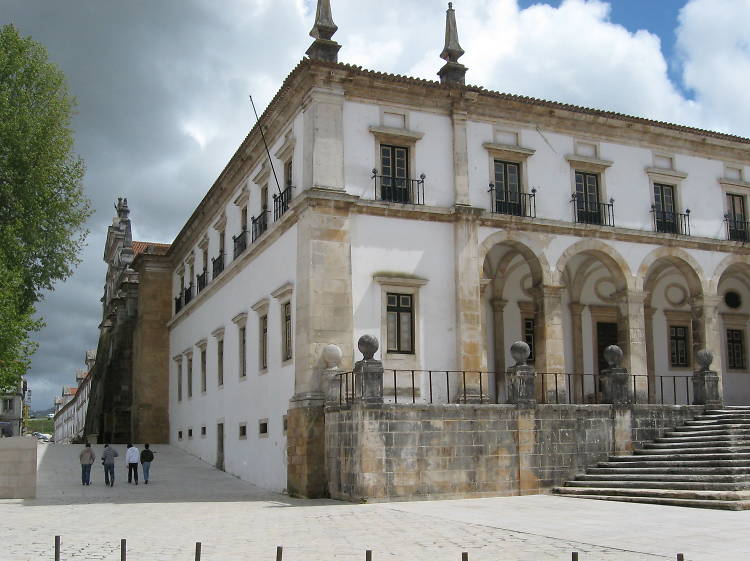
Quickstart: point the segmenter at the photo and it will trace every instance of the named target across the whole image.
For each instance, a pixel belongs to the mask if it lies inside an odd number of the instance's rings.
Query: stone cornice
[[[720,178],[719,182],[723,187],[734,188],[746,189],[750,189],[750,182],[740,180],[724,178]]]
[[[646,167],[645,170],[646,174],[650,176],[652,179],[657,180],[664,178],[667,180],[676,181],[680,181],[685,179],[688,174],[686,173],[671,169],[658,168],[654,167]]]
[[[484,142],[483,146],[489,153],[495,157],[505,158],[514,161],[523,161],[534,154],[536,150],[516,145],[510,145],[488,142]]]

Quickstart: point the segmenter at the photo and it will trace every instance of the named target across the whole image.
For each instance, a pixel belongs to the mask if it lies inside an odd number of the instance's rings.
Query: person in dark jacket
[[[105,444],[104,450],[102,454],[102,463],[104,467],[105,477],[105,484],[108,486],[114,486],[115,477],[114,464],[114,459],[119,456],[118,452],[111,448],[109,444]]]
[[[146,443],[144,449],[140,454],[140,460],[142,467],[145,484],[148,484],[149,480],[150,466],[154,458],[154,455],[150,448],[148,443]]]

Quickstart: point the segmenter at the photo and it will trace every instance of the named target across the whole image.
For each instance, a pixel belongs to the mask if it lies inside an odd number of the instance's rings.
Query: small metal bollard
[[[572,552],[571,561],[578,561],[578,552]]]
[[[195,547],[195,561],[200,561],[201,557],[201,552],[202,546],[201,542],[196,542]]]
[[[61,536],[57,535],[56,534],[54,541],[54,557],[55,561],[60,561],[61,547]]]
[[[127,554],[126,551],[126,539],[121,539],[121,561],[126,561]]]
[[[682,553],[678,553],[676,558],[677,560],[678,561],[684,561],[684,554]]]
[[[468,561],[468,552],[462,552],[462,561]]]
[[[277,546],[276,551],[276,561],[282,561],[283,553],[283,547],[281,546]]]
[[[372,561],[372,550],[366,550],[366,561]]]

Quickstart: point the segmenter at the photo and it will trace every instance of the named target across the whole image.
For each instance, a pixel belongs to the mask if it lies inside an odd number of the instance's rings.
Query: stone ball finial
[[[322,351],[322,357],[328,369],[335,368],[340,364],[343,354],[341,349],[337,346],[333,344],[329,344],[324,347]]]
[[[359,338],[358,343],[358,348],[362,354],[365,360],[372,360],[375,353],[379,349],[379,344],[378,339],[374,336],[366,334]]]
[[[603,354],[605,360],[611,369],[614,368],[620,368],[622,362],[623,356],[623,351],[619,346],[615,345],[610,345],[604,349]]]
[[[531,352],[529,345],[524,341],[519,340],[513,343],[510,349],[511,355],[517,366],[522,366],[526,365]]]
[[[700,367],[701,371],[706,371],[710,370],[711,363],[713,362],[714,357],[713,352],[707,349],[701,349],[696,354],[696,360]]]

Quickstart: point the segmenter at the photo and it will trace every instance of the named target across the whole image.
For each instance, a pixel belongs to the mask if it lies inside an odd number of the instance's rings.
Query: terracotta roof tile
[[[157,243],[151,242],[133,241],[132,244],[134,255],[138,255],[142,253],[161,255],[165,255],[170,247],[170,244]]]

